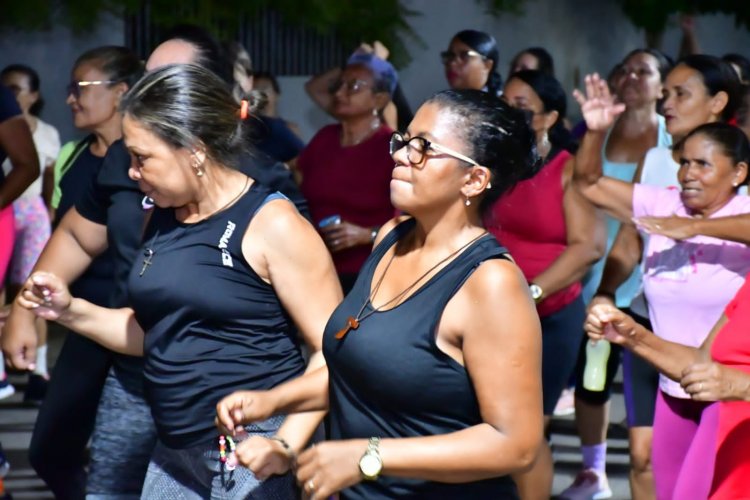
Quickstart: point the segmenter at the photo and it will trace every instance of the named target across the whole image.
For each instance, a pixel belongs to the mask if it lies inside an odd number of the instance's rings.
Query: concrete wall
[[[72,125],[72,118],[68,107],[65,103],[65,88],[70,80],[70,72],[75,59],[86,50],[103,45],[122,45],[124,41],[124,25],[122,20],[111,16],[103,16],[94,31],[75,36],[66,28],[58,27],[48,32],[30,33],[7,33],[0,37],[0,68],[13,63],[22,63],[33,67],[40,75],[42,94],[45,100],[45,106],[41,118],[57,127],[63,142],[82,136]]]
[[[582,76],[591,71],[606,72],[629,50],[643,45],[643,35],[626,20],[615,0],[527,0],[523,15],[517,16],[507,15],[499,19],[486,15],[481,5],[473,0],[402,0],[409,8],[422,13],[409,21],[425,43],[424,48],[416,43],[411,46],[412,63],[400,71],[402,86],[414,110],[428,96],[446,86],[438,53],[446,48],[451,36],[462,29],[475,28],[490,32],[498,39],[501,49],[500,71],[505,77],[510,60],[517,51],[532,45],[545,46],[555,58],[558,76],[568,90],[572,90]],[[63,95],[73,61],[84,50],[99,45],[124,43],[123,21],[107,17],[90,33],[75,38],[67,29],[59,28],[47,33],[4,35],[0,38],[0,66],[14,62],[24,62],[36,68],[42,76],[42,88],[47,104],[43,117],[58,127],[64,140],[75,135]],[[697,34],[703,51],[719,55],[732,51],[750,55],[750,32],[735,27],[730,16],[707,16],[696,19]],[[304,77],[281,77],[282,94],[280,114],[299,125],[303,136],[307,141],[330,118],[312,105],[303,90]],[[668,54],[677,55],[681,36],[677,26],[671,26],[665,34],[663,48]],[[571,114],[576,115],[575,107],[571,105]]]

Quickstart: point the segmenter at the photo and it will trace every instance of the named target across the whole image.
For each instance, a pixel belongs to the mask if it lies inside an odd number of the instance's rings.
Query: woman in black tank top
[[[241,392],[224,399],[217,408],[219,421],[227,429],[277,413],[329,409],[328,439],[298,456],[297,480],[310,498],[323,499],[338,491],[341,499],[405,498],[517,498],[517,491],[511,475],[531,465],[542,441],[541,369],[541,335],[538,317],[523,275],[481,223],[482,211],[521,179],[534,175],[539,163],[533,135],[522,112],[481,91],[465,90],[440,92],[419,109],[406,134],[393,134],[390,147],[395,164],[390,190],[393,204],[412,216],[394,220],[382,227],[375,247],[352,290],[330,317],[323,336],[327,367],[266,392]]]
[[[129,175],[157,205],[145,230],[143,257],[137,260],[129,278],[130,308],[106,309],[72,297],[60,279],[50,273],[35,273],[26,284],[20,303],[46,319],[55,320],[115,351],[144,357],[145,394],[159,435],[142,491],[142,498],[251,498],[290,499],[298,496],[290,473],[264,480],[269,474],[287,472],[292,454],[304,447],[323,416],[319,413],[271,418],[243,429],[243,438],[249,433],[254,437],[236,445],[231,436],[218,436],[214,423],[216,404],[226,395],[241,389],[268,390],[305,372],[295,324],[311,352],[309,366],[314,369],[324,364],[320,351],[325,323],[342,295],[329,254],[317,233],[287,199],[234,169],[241,154],[246,104],[239,110],[221,80],[207,70],[194,65],[174,65],[155,70],[138,82],[122,101],[124,141],[133,159]],[[243,467],[236,468],[236,454],[253,455],[253,472]]]

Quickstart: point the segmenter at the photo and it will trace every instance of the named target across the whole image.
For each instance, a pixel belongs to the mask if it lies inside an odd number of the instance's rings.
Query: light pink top
[[[738,291],[750,269],[750,247],[743,244],[704,236],[697,236],[680,242],[660,235],[649,235],[646,248],[643,279],[645,296],[648,302],[650,319],[655,333],[667,340],[695,347],[701,345],[729,302]],[[662,188],[635,183],[633,199],[633,216],[689,216],[688,211],[681,201],[679,188]],[[750,197],[739,195],[734,197],[711,218],[750,213]],[[673,397],[690,398],[677,383],[662,375],[660,379],[660,389]]]

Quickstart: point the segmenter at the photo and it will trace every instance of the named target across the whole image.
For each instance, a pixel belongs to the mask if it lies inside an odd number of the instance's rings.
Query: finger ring
[[[314,484],[312,479],[307,481],[307,488],[309,492],[314,492],[315,488]]]
[[[703,383],[701,382],[698,387],[698,392],[702,392],[703,388]]]

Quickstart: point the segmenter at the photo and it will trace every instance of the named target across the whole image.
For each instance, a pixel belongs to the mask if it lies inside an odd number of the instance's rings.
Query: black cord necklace
[[[182,231],[175,230],[171,237],[157,247],[153,246],[160,233],[158,227],[149,244],[144,251],[144,258],[142,263],[142,267],[139,273],[139,277],[142,277],[148,269],[153,264],[153,259],[157,250],[163,250],[167,245],[175,240],[186,231],[187,228],[183,228]],[[237,195],[224,205],[218,209],[208,214],[191,224],[194,224],[202,221],[226,209],[237,201],[246,191],[250,182],[250,178],[246,177],[245,183],[242,189]]]
[[[487,234],[486,230],[457,249],[431,267],[401,292],[389,300],[385,302],[363,315],[366,306],[370,303],[377,293],[393,261],[396,254],[395,248],[383,272],[372,291],[364,302],[356,316],[348,316],[345,326],[335,334],[335,338],[339,340],[343,339],[350,330],[355,330],[359,327],[360,323],[375,313],[383,309],[392,304],[397,303],[412,290],[425,278],[436,269],[443,264],[460,253],[483,236]]]

